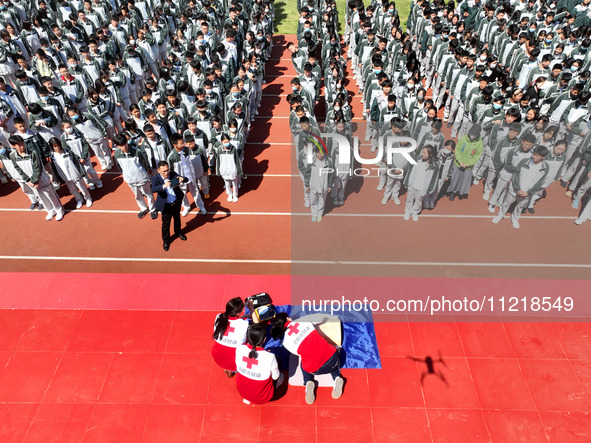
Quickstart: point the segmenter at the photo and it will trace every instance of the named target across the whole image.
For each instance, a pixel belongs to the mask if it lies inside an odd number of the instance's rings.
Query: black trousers
[[[181,234],[181,219],[180,215],[181,205],[181,200],[177,198],[176,202],[170,203],[166,203],[162,212],[162,239],[164,243],[170,243],[170,228],[171,218],[175,219],[174,220],[174,226],[173,224],[175,234]]]

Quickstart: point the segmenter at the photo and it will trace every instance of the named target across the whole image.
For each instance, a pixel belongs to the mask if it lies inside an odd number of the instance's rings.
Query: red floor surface
[[[216,311],[68,310],[4,309],[0,311],[0,441],[5,442],[104,442],[121,441],[189,442],[237,438],[243,441],[272,441],[289,435],[302,442],[339,441],[448,442],[507,442],[526,441],[579,442],[591,440],[591,327],[590,323],[375,323],[383,370],[343,370],[347,383],[343,398],[332,401],[329,389],[320,387],[315,405],[305,405],[303,388],[291,387],[282,399],[261,407],[243,405],[232,380],[228,380],[210,357],[211,333]],[[427,355],[444,360],[434,365],[436,374],[428,374],[424,359]]]
[[[210,353],[213,318],[229,297],[267,290],[278,303],[288,303],[291,296],[292,221],[289,212],[306,212],[302,205],[291,201],[290,182],[298,181],[292,160],[285,97],[294,71],[284,51],[285,38],[277,35],[261,109],[246,149],[245,169],[249,175],[237,206],[228,205],[215,178],[207,216],[187,219],[188,242],[174,243],[166,255],[157,240],[161,222],[137,221],[133,198],[116,173],[104,174],[105,188],[94,193],[95,205],[89,210],[69,212],[63,222],[45,223],[42,214],[23,211],[26,199],[14,186],[0,186],[2,202],[0,244],[2,263],[0,302],[0,442],[178,442],[230,440],[271,441],[288,438],[298,442],[521,442],[591,442],[591,323],[461,323],[416,323],[405,321],[375,324],[383,369],[343,371],[348,381],[342,399],[332,401],[329,390],[321,387],[315,405],[305,405],[303,388],[291,387],[281,400],[261,407],[243,405],[234,385],[212,361]],[[551,189],[533,217],[524,217],[521,230],[491,225],[485,204],[478,195],[463,202],[441,202],[431,218],[423,215],[419,223],[403,223],[401,217],[365,219],[367,234],[404,229],[394,260],[408,264],[388,265],[386,275],[401,277],[399,295],[435,289],[447,293],[476,286],[488,277],[487,290],[540,295],[573,294],[587,296],[590,239],[571,223],[576,215],[558,190]],[[347,213],[398,214],[401,208],[381,207],[378,194],[369,180],[349,197],[345,206],[332,211],[310,236],[331,240],[333,248],[323,251],[326,261],[350,253],[330,239],[336,226],[342,229]],[[461,267],[454,262],[515,262],[515,267]],[[359,97],[353,97],[355,135],[363,137]],[[356,245],[354,260],[376,259],[367,245]],[[526,263],[575,264],[579,267],[523,268]],[[458,248],[455,232],[461,232],[470,248]],[[426,356],[435,358],[434,374],[427,373]],[[435,260],[452,264],[426,268],[420,264]],[[461,278],[445,280],[407,278],[424,276]],[[62,192],[62,202],[72,210],[72,200]],[[330,265],[315,270],[330,273]],[[63,238],[77,239],[64,246]],[[434,238],[433,232],[449,232]]]

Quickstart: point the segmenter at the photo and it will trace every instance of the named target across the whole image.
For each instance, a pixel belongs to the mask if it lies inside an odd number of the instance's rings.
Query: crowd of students
[[[109,171],[117,164],[139,207],[138,217],[158,217],[149,181],[160,161],[167,161],[171,169],[189,180],[181,185],[184,195],[182,216],[190,212],[189,193],[200,212],[206,213],[204,200],[210,199],[209,173],[223,177],[228,202],[238,202],[240,183],[246,177],[242,169],[247,137],[261,100],[265,69],[272,47],[274,8],[271,0],[128,0],[37,0],[30,2],[16,0],[0,2],[0,180],[4,185],[10,179],[16,181],[30,200],[30,210],[46,209],[48,219],[62,220],[65,212],[56,192],[64,182],[79,206],[92,206],[92,190],[104,186],[89,158],[94,154],[102,170]]]
[[[590,1],[543,0],[464,0],[459,3],[421,0],[412,3],[406,33],[402,30],[395,3],[375,0],[367,8],[361,0],[352,0],[347,3],[344,41],[349,47],[344,52],[330,14],[318,12],[314,0],[301,7],[297,43],[289,46],[297,76],[291,82],[293,92],[287,97],[291,108],[290,123],[296,147],[296,157],[304,187],[305,207],[311,207],[312,221],[322,221],[325,200],[331,197],[335,206],[344,205],[347,184],[355,165],[341,164],[340,145],[333,148],[329,137],[326,148],[315,148],[316,156],[309,158],[307,146],[322,135],[314,112],[318,110],[320,85],[323,80],[326,109],[326,121],[322,133],[340,133],[351,141],[353,116],[349,104],[353,82],[347,83],[347,59],[361,98],[366,126],[365,139],[374,151],[391,136],[411,136],[417,143],[412,163],[400,155],[381,158],[378,191],[383,191],[382,205],[392,200],[399,206],[401,191],[406,188],[405,219],[417,220],[422,210],[432,210],[443,196],[448,196],[450,200],[467,198],[472,187],[484,182],[483,197],[491,213],[499,211],[492,221],[497,224],[512,207],[511,218],[514,227],[518,229],[521,213],[535,213],[535,204],[549,192],[562,191],[580,213],[574,224],[580,225],[591,217],[591,204],[586,203],[591,182],[590,84],[591,70],[591,5]]]

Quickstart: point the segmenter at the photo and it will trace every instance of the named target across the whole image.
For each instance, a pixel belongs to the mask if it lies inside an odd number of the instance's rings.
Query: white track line
[[[425,266],[436,267],[441,266],[450,267],[454,266],[463,267],[532,267],[555,268],[591,268],[591,264],[537,263],[500,263],[448,262],[430,262],[360,261],[318,260],[292,260],[270,259],[239,259],[201,258],[181,258],[117,257],[62,256],[0,256],[0,260],[48,260],[71,261],[99,261],[142,262],[164,262],[195,263],[236,263],[259,264],[297,264],[324,265],[337,265],[404,266]]]
[[[379,218],[402,218],[405,214],[374,214],[334,213],[329,213],[323,217],[356,217]],[[233,215],[262,216],[304,216],[309,217],[311,213],[285,212],[241,212],[229,211]],[[442,218],[465,219],[492,219],[493,215],[468,215],[426,214],[419,217],[424,218]],[[125,214],[136,214],[138,210],[114,210],[92,209],[78,209],[74,210],[66,210],[66,212],[75,213],[102,213]],[[546,220],[574,220],[578,217],[572,216],[541,216],[531,215],[522,218],[522,220],[531,220],[535,219]],[[39,212],[23,208],[0,208],[0,212],[21,212],[34,213]],[[227,213],[223,211],[211,212],[207,211],[208,215],[224,214]]]

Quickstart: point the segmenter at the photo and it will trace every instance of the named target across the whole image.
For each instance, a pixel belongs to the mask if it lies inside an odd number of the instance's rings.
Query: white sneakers
[[[394,202],[396,205],[400,205],[401,203],[398,197],[396,196],[393,197]]]
[[[233,203],[238,202],[238,198],[239,197],[235,196],[232,198],[232,201],[235,202]]]
[[[49,211],[45,219],[48,221],[52,220],[55,215],[56,215],[55,211],[51,210],[52,211]]]
[[[494,214],[495,212],[495,207],[494,205],[490,205],[489,203],[488,208],[488,210],[489,212]]]
[[[200,214],[202,215],[206,215],[207,213],[207,211],[205,207],[203,206],[200,210]]]
[[[315,385],[314,381],[308,381],[305,386],[305,400],[308,405],[310,405],[314,403],[315,399],[315,394],[314,389],[315,391]]]
[[[389,199],[388,197],[384,197],[381,201],[382,206],[383,205],[386,205]]]
[[[82,207],[83,203],[83,201],[81,200],[79,201],[77,201],[76,204],[76,209],[80,209]]]
[[[232,196],[228,196],[227,199],[228,202],[232,202]]]
[[[413,221],[417,222],[419,219],[418,214],[412,214],[412,217]]]
[[[344,383],[344,379],[340,376],[336,377],[335,382],[332,393],[332,397],[333,399],[337,399],[341,397],[343,392]]]
[[[87,199],[86,201],[86,205],[88,208],[92,207],[93,203],[94,202],[90,199]]]
[[[63,218],[65,214],[65,213],[63,209],[59,210],[58,210],[56,214],[56,219],[57,221],[61,221]]]
[[[497,224],[504,218],[503,215],[499,214],[492,219],[492,223]]]
[[[190,207],[186,207],[182,210],[181,214],[183,217],[187,216],[190,211]]]

